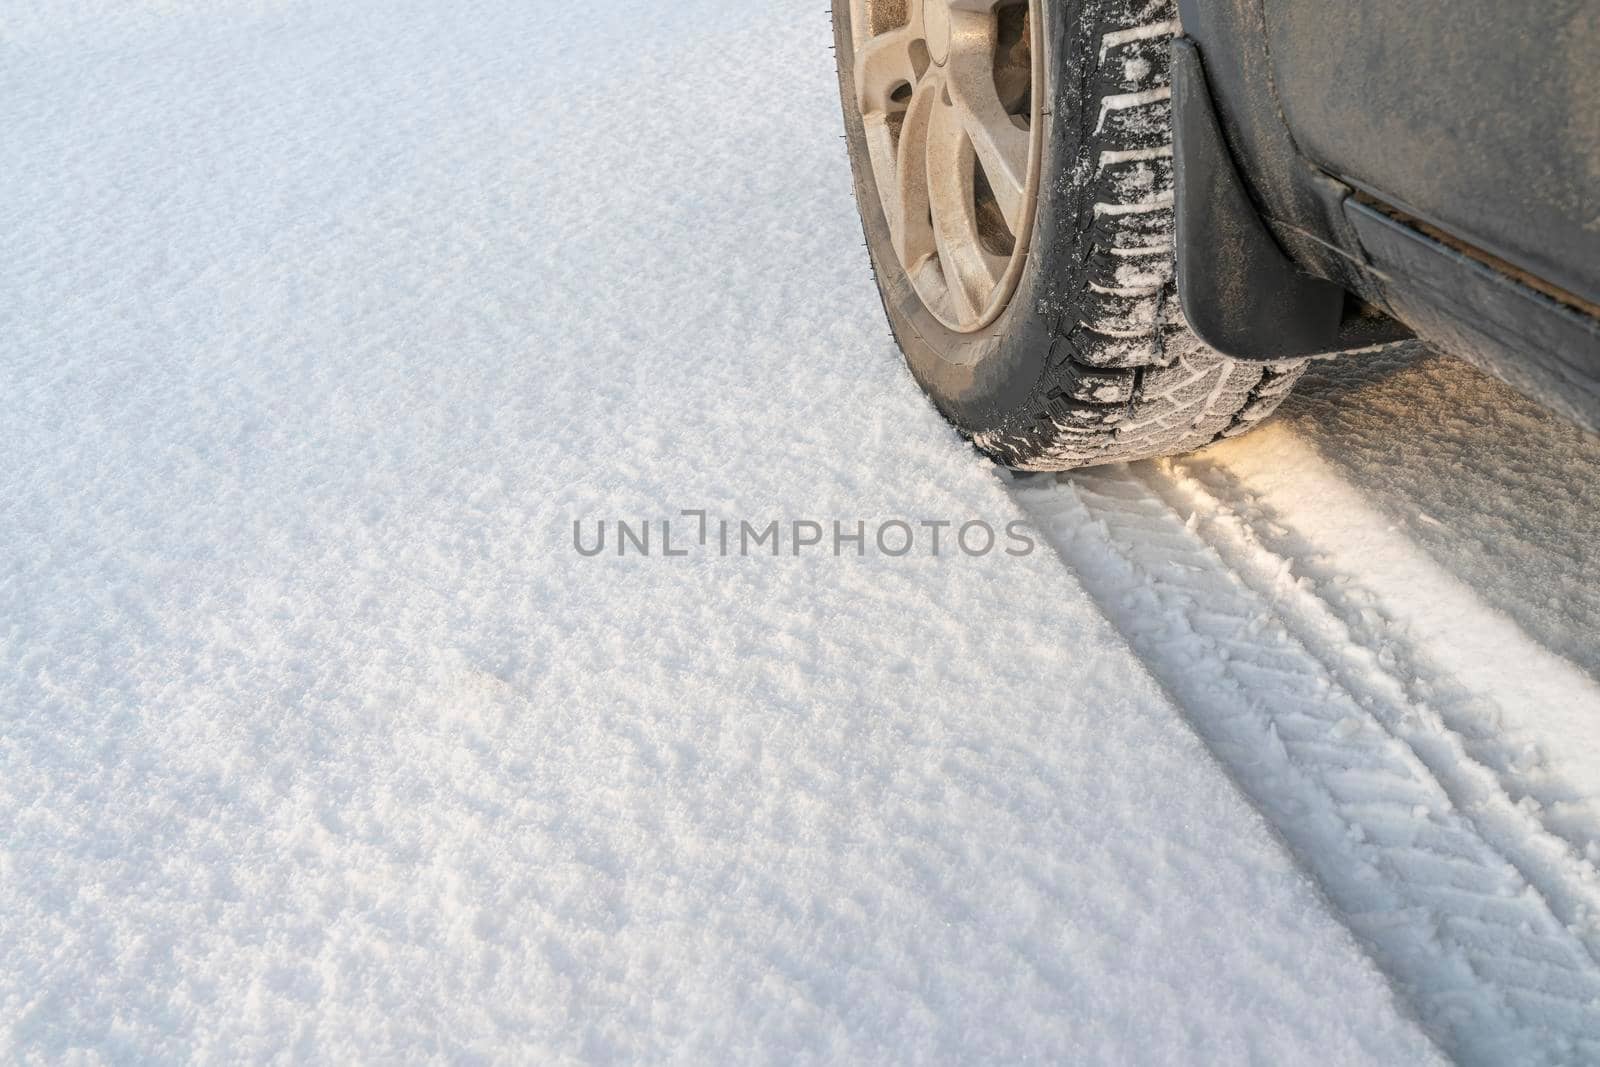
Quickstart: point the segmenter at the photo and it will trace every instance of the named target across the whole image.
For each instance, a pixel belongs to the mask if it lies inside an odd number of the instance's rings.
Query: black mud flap
[[[1228,149],[1212,101],[1199,53],[1192,39],[1180,36],[1172,42],[1172,105],[1173,109],[1177,280],[1182,311],[1195,334],[1217,351],[1240,360],[1274,360],[1338,352],[1367,343],[1345,328],[1346,292],[1340,285],[1305,273],[1284,254],[1257,212]]]

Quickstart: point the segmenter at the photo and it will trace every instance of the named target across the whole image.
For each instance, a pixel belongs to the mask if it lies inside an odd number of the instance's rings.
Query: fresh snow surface
[[[1448,471],[1482,444],[1469,425],[1400,457],[1382,455],[1383,382],[1423,375],[1441,412],[1458,390],[1493,399],[1496,386],[1422,359],[1366,384],[1324,374],[1277,428],[1181,462],[1009,483],[962,445],[916,392],[882,325],[850,199],[823,6],[621,0],[585,8],[479,0],[39,0],[1,17],[0,364],[7,406],[0,441],[0,1059],[29,1061],[1425,1063],[1438,1058],[1574,1062],[1591,1052],[1595,882],[1593,631],[1574,633],[1559,521],[1532,532],[1514,504],[1473,506],[1384,464]],[[578,557],[572,521],[668,519],[687,507],[730,519],[1034,521],[1031,556]],[[1589,438],[1562,438],[1552,493],[1576,514]],[[1319,512],[1269,460],[1276,452],[1346,509]],[[1476,466],[1475,495],[1526,469]],[[1358,414],[1327,423],[1317,405],[1343,392]],[[1496,679],[1524,661],[1538,672],[1508,689]]]
[[[43,1060],[791,1060],[1417,1062],[1433,1052],[1356,944],[1055,557],[578,559],[570,544],[573,518],[654,518],[697,507],[728,517],[1021,518],[1003,485],[932,414],[896,361],[858,248],[824,21],[814,9],[644,2],[589,8],[388,1],[338,4],[45,5],[8,28],[0,207],[11,251],[3,260],[5,674],[0,679],[0,1054]]]

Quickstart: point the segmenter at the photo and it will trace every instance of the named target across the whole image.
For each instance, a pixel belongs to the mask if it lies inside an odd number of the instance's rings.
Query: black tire
[[[1028,260],[1016,293],[995,322],[975,333],[953,332],[925,308],[893,252],[874,180],[854,88],[849,0],[833,0],[833,20],[848,147],[869,255],[891,328],[914,376],[944,415],[978,447],[1005,465],[1024,470],[1056,470],[1177,454],[1250,429],[1275,409],[1304,370],[1305,360],[1271,364],[1234,361],[1216,354],[1191,333],[1181,314],[1174,277],[1170,100],[1170,36],[1178,31],[1174,0],[1037,0],[1047,84],[1040,191]]]

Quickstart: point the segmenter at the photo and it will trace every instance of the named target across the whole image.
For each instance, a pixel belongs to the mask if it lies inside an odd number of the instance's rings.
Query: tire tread
[[[1009,467],[1026,470],[1055,470],[1173,455],[1248,431],[1273,412],[1303,372],[1306,360],[1266,363],[1234,361],[1211,350],[1188,330],[1178,300],[1175,277],[1169,41],[1178,28],[1173,0],[1103,0],[1085,7],[1098,10],[1101,61],[1090,82],[1100,104],[1087,110],[1091,126],[1080,170],[1092,174],[1080,230],[1082,282],[1056,316],[1042,399],[1008,425],[968,435],[975,445]]]

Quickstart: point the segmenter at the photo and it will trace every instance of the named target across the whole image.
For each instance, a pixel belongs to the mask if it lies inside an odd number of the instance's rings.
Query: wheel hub
[[[875,183],[896,257],[926,307],[949,328],[966,333],[980,329],[995,320],[1016,290],[1031,234],[1040,165],[1042,77],[1035,0],[851,0],[855,85]]]

